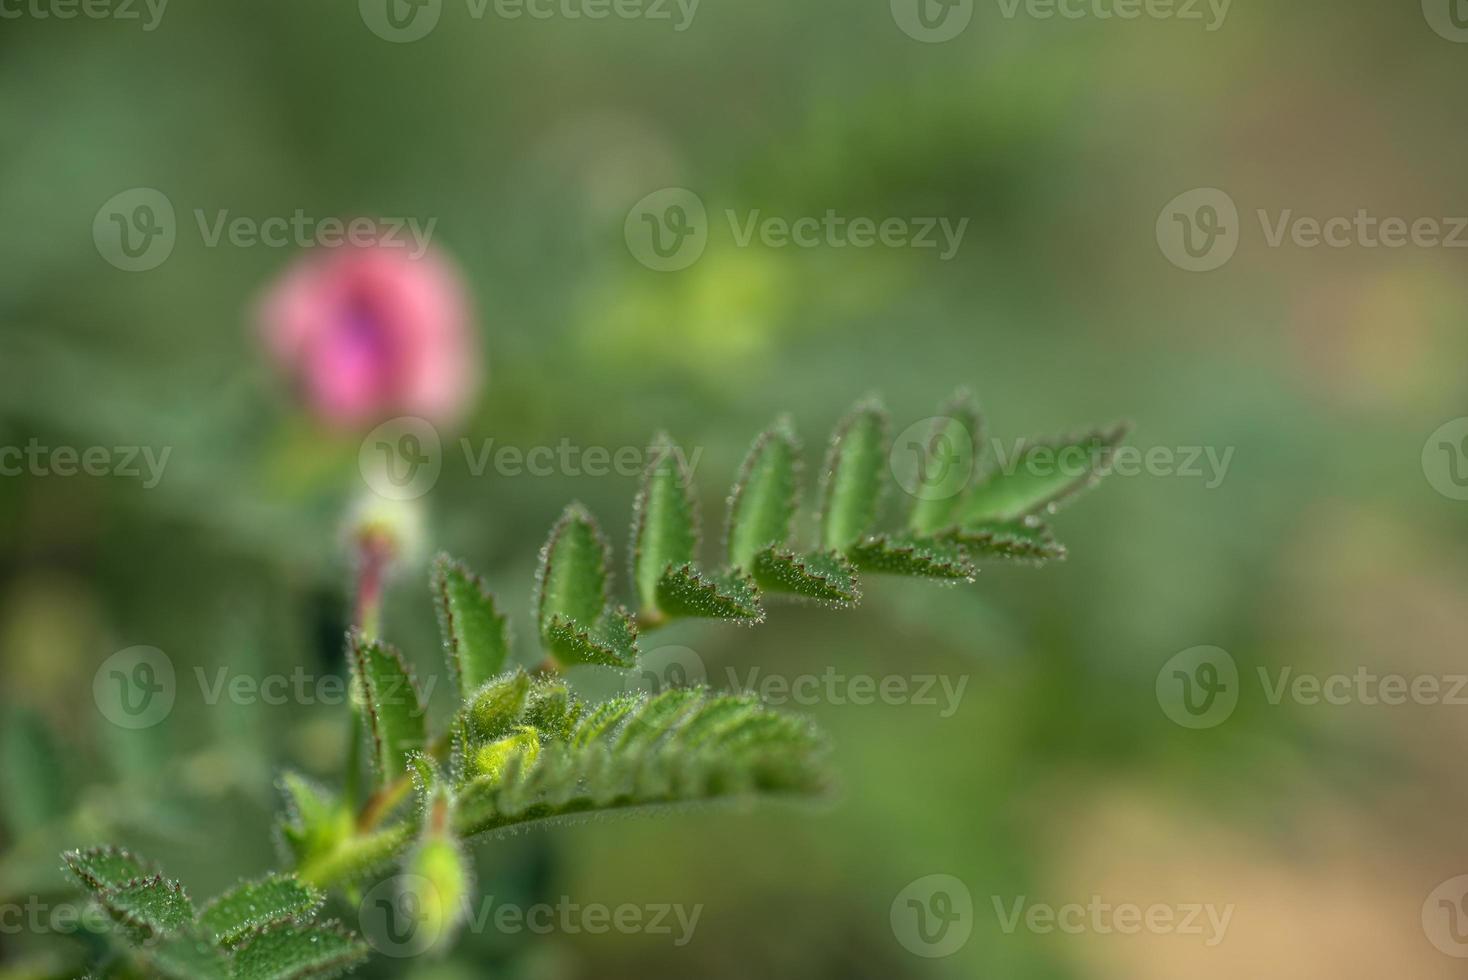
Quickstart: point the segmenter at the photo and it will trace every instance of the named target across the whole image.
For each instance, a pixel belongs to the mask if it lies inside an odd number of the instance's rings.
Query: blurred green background
[[[854,613],[782,605],[759,630],[681,624],[656,641],[693,648],[717,683],[728,671],[968,677],[961,708],[834,704],[801,707],[831,733],[843,792],[829,807],[702,811],[541,831],[476,846],[481,888],[503,900],[703,904],[692,943],[648,935],[466,936],[450,958],[425,964],[376,959],[363,975],[427,977],[1152,978],[1460,976],[1424,933],[1421,905],[1436,885],[1468,869],[1461,762],[1468,706],[1270,705],[1254,669],[1449,675],[1463,668],[1466,505],[1433,491],[1420,460],[1429,434],[1466,410],[1463,254],[1444,248],[1269,248],[1255,211],[1440,218],[1465,213],[1462,90],[1468,50],[1435,34],[1416,5],[1235,4],[1219,31],[1175,19],[1041,19],[980,1],[959,37],[925,44],[902,32],[886,2],[702,3],[687,31],[666,21],[476,18],[453,0],[425,39],[393,44],[370,32],[354,3],[173,3],[152,32],[126,20],[7,18],[0,37],[0,445],[172,447],[164,480],[22,475],[0,479],[0,902],[76,900],[56,855],[65,847],[111,839],[140,848],[203,896],[280,863],[271,835],[279,770],[339,773],[347,734],[340,707],[202,704],[192,672],[338,672],[349,611],[341,516],[362,491],[355,434],[326,434],[303,414],[262,353],[251,312],[295,250],[204,245],[192,213],[437,218],[434,240],[466,273],[489,375],[426,504],[428,550],[449,549],[483,572],[515,616],[520,659],[537,660],[528,615],[536,550],[565,502],[582,499],[612,533],[622,569],[633,478],[471,474],[456,444],[640,446],[660,427],[703,454],[695,473],[710,533],[749,439],[782,410],[796,418],[812,473],[828,429],[856,397],[881,392],[901,429],[968,385],[1001,439],[1129,418],[1134,446],[1233,450],[1223,483],[1179,476],[1114,477],[1054,521],[1071,560],[1043,569],[987,568],[973,588],[875,581]],[[736,247],[723,211],[970,219],[961,250]],[[1094,894],[1113,902],[1234,905],[1227,938],[1004,932],[992,902],[1086,902]],[[89,692],[101,661],[136,643],[164,649],[180,673],[180,699],[165,724],[129,733],[102,719]],[[1226,189],[1243,215],[1238,253],[1221,270],[1193,275],[1169,264],[1153,232],[1163,206],[1196,186]],[[1245,674],[1238,710],[1216,729],[1186,730],[1159,709],[1154,682],[1169,657],[1203,643],[1227,648]],[[663,187],[694,189],[713,219],[707,252],[676,274],[645,269],[623,241],[628,208]],[[103,261],[90,233],[99,206],[140,185],[163,191],[178,211],[178,245],[158,269],[130,274]],[[959,877],[974,896],[973,937],[950,958],[918,958],[895,938],[888,911],[908,883],[936,872]],[[75,976],[102,946],[93,936],[0,932],[0,977]],[[423,564],[394,583],[384,629],[425,675],[442,670]]]

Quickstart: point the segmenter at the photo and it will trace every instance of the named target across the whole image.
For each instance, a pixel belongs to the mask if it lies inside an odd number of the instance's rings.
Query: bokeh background
[[[357,434],[327,431],[302,410],[262,352],[252,310],[297,250],[204,245],[192,213],[437,218],[434,242],[466,275],[488,375],[425,500],[428,550],[449,549],[483,571],[517,619],[520,659],[537,660],[527,620],[536,550],[565,502],[580,498],[609,527],[623,562],[632,478],[471,474],[454,444],[639,446],[659,427],[703,453],[695,475],[710,530],[750,438],[781,410],[793,412],[814,468],[826,431],[856,397],[881,392],[901,429],[968,385],[1002,438],[1131,419],[1133,446],[1232,450],[1226,478],[1115,477],[1054,520],[1071,559],[1043,569],[987,568],[973,588],[880,581],[854,613],[780,606],[759,630],[681,624],[657,640],[695,649],[717,682],[728,670],[968,677],[961,708],[822,703],[802,708],[830,732],[843,791],[828,807],[700,811],[542,831],[476,847],[481,887],[503,900],[703,904],[696,937],[476,934],[440,962],[373,961],[363,975],[433,978],[1321,978],[1462,976],[1424,931],[1423,902],[1440,882],[1468,871],[1463,770],[1468,705],[1270,705],[1255,671],[1462,673],[1467,505],[1435,491],[1421,463],[1425,440],[1466,409],[1463,254],[1447,248],[1269,248],[1254,212],[1422,218],[1466,214],[1462,90],[1468,49],[1436,34],[1417,4],[1234,4],[1218,31],[1196,21],[1038,18],[980,1],[959,37],[925,44],[902,32],[886,2],[702,3],[687,31],[654,20],[478,19],[453,0],[422,41],[388,43],[345,1],[173,3],[152,32],[136,21],[17,17],[0,28],[0,444],[172,447],[164,480],[8,475],[0,486],[0,901],[76,901],[56,855],[67,846],[115,839],[158,859],[199,897],[274,866],[275,775],[286,766],[331,779],[347,749],[340,707],[207,705],[184,693],[166,723],[134,733],[107,724],[92,701],[92,675],[111,653],[138,643],[166,650],[184,682],[195,670],[338,672],[349,609],[341,517],[361,492]],[[945,263],[932,250],[735,247],[723,209],[770,214],[969,218],[961,250]],[[1226,941],[1208,948],[1198,936],[1005,933],[992,902],[1085,903],[1095,894],[1110,902],[1233,905]],[[687,270],[660,274],[637,263],[623,237],[629,207],[665,186],[694,189],[714,216],[708,250]],[[1160,710],[1154,682],[1169,657],[1203,643],[1228,649],[1244,673],[1238,709],[1217,728],[1189,731]],[[1176,269],[1153,231],[1167,201],[1198,186],[1226,189],[1243,215],[1238,254],[1207,275]],[[127,273],[103,260],[91,234],[99,206],[133,186],[160,189],[178,210],[178,245],[159,268]],[[973,936],[954,956],[925,960],[902,946],[888,921],[893,898],[913,880],[953,874],[974,896]],[[96,936],[0,933],[0,977],[76,977],[104,946]],[[426,675],[441,668],[423,566],[393,584],[384,629]]]

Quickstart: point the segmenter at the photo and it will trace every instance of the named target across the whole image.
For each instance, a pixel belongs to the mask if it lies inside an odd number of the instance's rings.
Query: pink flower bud
[[[467,407],[479,380],[477,349],[464,286],[458,272],[441,256],[429,250],[416,259],[403,244],[317,248],[301,256],[270,289],[261,308],[261,324],[269,353],[297,386],[311,409],[329,424],[360,428],[398,415],[416,415],[441,424],[455,422]]]

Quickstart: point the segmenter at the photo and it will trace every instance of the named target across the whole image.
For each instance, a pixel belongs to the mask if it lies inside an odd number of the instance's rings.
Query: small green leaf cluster
[[[768,710],[754,698],[686,687],[588,701],[570,688],[561,671],[579,665],[625,670],[638,666],[640,634],[682,617],[762,623],[768,597],[791,597],[845,608],[859,602],[862,572],[970,582],[985,561],[1045,562],[1066,555],[1041,518],[1104,476],[1122,427],[1046,443],[1024,442],[1008,460],[990,460],[979,411],[962,394],[942,410],[926,440],[912,443],[922,469],[947,469],[955,458],[968,462],[966,485],[912,494],[897,529],[880,530],[893,460],[888,413],[875,399],[861,402],[836,426],[821,471],[816,541],[807,547],[794,540],[801,495],[802,449],[788,419],[780,419],[753,442],[728,499],[722,559],[711,568],[700,563],[700,516],[683,455],[668,435],[659,435],[633,506],[630,580],[636,612],[613,598],[611,545],[592,516],[578,503],[565,508],[541,551],[533,604],[534,627],[544,659],[533,672],[512,664],[510,623],[480,578],[459,561],[440,555],[431,582],[457,705],[445,730],[430,734],[425,702],[408,663],[393,646],[357,631],[348,636],[354,712],[368,746],[374,784],[365,802],[290,773],[280,779],[287,808],[277,830],[294,872],[238,888],[196,914],[180,887],[115,848],[69,853],[68,864],[166,976],[289,977],[349,966],[362,956],[361,944],[332,925],[311,925],[321,889],[350,888],[395,864],[420,893],[412,903],[429,935],[447,940],[456,930],[473,886],[465,839],[604,812],[755,796],[818,797],[829,785],[824,737],[807,721]],[[1035,465],[1043,454],[1081,460],[1081,466]]]
[[[243,882],[196,910],[183,886],[124,849],[106,846],[64,853],[65,866],[91,893],[134,949],[132,954],[146,974],[178,980],[291,980],[308,977],[330,977],[349,970],[367,959],[368,946],[334,922],[314,922],[323,894],[291,874],[273,874],[254,882]]]

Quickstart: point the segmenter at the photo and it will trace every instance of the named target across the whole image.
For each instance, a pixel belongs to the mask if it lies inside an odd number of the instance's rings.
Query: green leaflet
[[[273,926],[252,934],[234,957],[236,980],[292,980],[336,976],[365,961],[370,951],[365,943],[343,930],[337,923],[329,922],[324,924],[303,926],[289,924]]]
[[[503,670],[509,655],[510,643],[506,618],[497,611],[494,601],[481,580],[461,563],[441,554],[434,564],[433,589],[436,596],[441,630],[448,662],[457,681],[460,697],[465,698]]]
[[[759,586],[768,592],[790,594],[840,605],[851,605],[860,600],[853,567],[841,554],[833,552],[815,552],[803,555],[785,549],[767,548],[759,553],[754,562],[753,575]]]
[[[615,745],[620,749],[656,741],[665,734],[702,700],[703,690],[694,688],[672,688],[650,698],[623,723]]]
[[[820,526],[822,546],[827,550],[846,551],[870,531],[876,519],[889,465],[888,422],[885,410],[873,400],[857,406],[838,426],[832,438],[823,473],[823,496]]]
[[[414,679],[398,651],[383,643],[367,640],[354,632],[350,641],[355,678],[362,696],[374,747],[374,768],[382,784],[406,774],[408,755],[424,749],[427,740],[425,710]]]
[[[597,622],[607,604],[608,574],[608,546],[604,537],[587,511],[578,504],[572,504],[563,512],[541,553],[539,573],[537,611],[543,636],[557,617],[585,627]]]
[[[322,902],[323,896],[291,875],[274,874],[255,882],[244,882],[208,903],[198,917],[198,924],[208,938],[217,944],[232,945],[250,933],[268,925],[311,917]]]
[[[338,884],[360,881],[390,865],[411,838],[413,828],[409,822],[404,821],[367,835],[343,836],[331,850],[315,855],[299,864],[296,873],[300,879],[316,887],[323,888]]]
[[[729,500],[727,540],[729,565],[739,569],[750,569],[758,553],[766,547],[784,545],[789,538],[798,500],[799,464],[799,446],[788,419],[782,418],[758,437],[744,461]]]
[[[565,683],[554,679],[541,679],[533,686],[523,714],[523,721],[549,737],[563,739],[569,737],[571,731],[585,709],[583,704],[573,696]]]
[[[972,559],[979,560],[994,558],[1041,563],[1051,560],[1063,560],[1068,555],[1065,547],[1056,541],[1050,528],[1036,518],[1030,517],[1022,520],[1009,522],[987,522],[967,525],[952,532],[951,536]]]
[[[1011,521],[1046,510],[1051,511],[1100,481],[1108,473],[1111,454],[1126,435],[1127,426],[1119,426],[1054,441],[1021,443],[1007,458],[995,459],[993,468],[959,505],[956,512],[958,523],[965,525],[986,521]]]
[[[594,627],[588,628],[561,615],[554,615],[543,635],[544,642],[558,662],[564,665],[588,664],[624,668],[635,666],[639,652],[637,646],[637,630],[630,614],[624,609],[619,608],[609,612]]]
[[[295,772],[285,771],[278,782],[286,804],[279,826],[281,837],[299,865],[316,856],[331,852],[351,830],[352,816],[335,795]]]
[[[641,695],[626,695],[603,702],[588,711],[575,726],[567,740],[572,748],[580,748],[604,736],[626,716],[642,703]]]
[[[909,529],[917,535],[930,535],[952,524],[954,513],[967,484],[977,470],[984,448],[984,423],[971,395],[962,391],[940,409],[925,440],[894,447],[894,455],[915,459],[917,466],[911,491],[914,499],[908,522]]]
[[[860,569],[878,573],[959,581],[972,581],[977,571],[957,543],[952,541],[888,535],[881,535],[864,540],[850,551],[852,562]]]
[[[704,574],[689,563],[666,569],[657,584],[658,608],[670,616],[734,620],[747,625],[763,622],[764,614],[759,602],[759,593],[752,580],[736,571],[722,576]]]
[[[196,933],[190,931],[177,936],[169,937],[149,947],[148,954],[149,966],[155,974],[174,980],[229,980],[232,976],[231,963],[226,953]]]
[[[532,766],[507,765],[498,778],[474,778],[461,789],[456,827],[463,836],[499,830],[526,823],[591,812],[717,799],[749,794],[806,796],[826,791],[825,743],[807,722],[771,713],[746,696],[712,696],[702,689],[676,689],[651,698],[620,699],[597,709],[582,722],[570,743],[554,741],[544,746]],[[617,713],[622,720],[606,724]]]
[[[109,845],[69,851],[62,855],[64,863],[81,882],[94,891],[99,891],[118,887],[130,881],[156,874],[156,869],[125,849]]]
[[[632,537],[633,575],[642,609],[657,610],[660,606],[659,583],[668,568],[693,563],[698,547],[698,516],[690,479],[681,452],[666,434],[660,434],[654,439],[651,461],[644,474],[642,485],[635,500]]]
[[[191,925],[194,918],[193,908],[182,885],[159,874],[132,880],[101,891],[98,896],[103,906],[115,921],[123,925],[135,939],[144,940],[177,932]]]
[[[496,738],[502,735],[515,725],[524,709],[532,679],[523,671],[518,669],[485,684],[472,698],[468,712],[472,736],[480,740]]]

